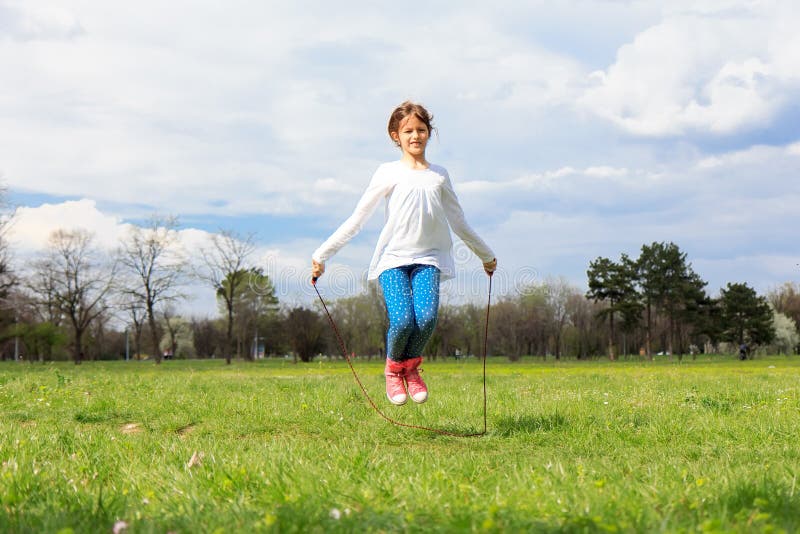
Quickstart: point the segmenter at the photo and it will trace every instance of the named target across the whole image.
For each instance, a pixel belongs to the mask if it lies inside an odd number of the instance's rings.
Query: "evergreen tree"
[[[615,338],[615,315],[622,314],[626,324],[630,324],[638,312],[637,303],[639,299],[634,284],[634,273],[633,264],[627,256],[623,254],[620,263],[616,263],[607,258],[599,257],[590,264],[587,273],[589,281],[589,289],[586,296],[595,301],[606,301],[609,305],[598,313],[599,317],[608,317],[609,327],[608,356],[612,360],[616,359]]]
[[[765,297],[757,295],[756,291],[745,283],[728,283],[726,288],[721,290],[720,302],[722,313],[723,339],[742,345],[746,344],[759,345],[771,343],[775,337],[775,330],[773,322],[773,313]]]
[[[687,263],[687,255],[674,243],[655,243],[644,245],[636,262],[637,279],[642,295],[646,318],[646,330],[645,347],[649,358],[652,354],[652,335],[654,315],[661,313],[668,319],[667,351],[672,354],[677,344],[679,353],[682,353],[682,334],[687,326],[696,327],[704,326],[700,312],[707,300],[704,288],[706,284],[692,269],[691,264]]]

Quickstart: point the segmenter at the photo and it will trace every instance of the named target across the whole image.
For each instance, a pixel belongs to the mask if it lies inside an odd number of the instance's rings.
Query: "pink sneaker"
[[[424,403],[428,397],[428,393],[426,385],[419,373],[419,368],[423,360],[422,356],[404,361],[403,364],[405,370],[404,374],[408,389],[408,392],[414,402],[419,403]]]
[[[397,405],[404,405],[407,401],[407,397],[406,390],[403,378],[404,372],[404,362],[397,362],[387,358],[384,372],[386,379],[386,391],[387,397],[392,404]]]

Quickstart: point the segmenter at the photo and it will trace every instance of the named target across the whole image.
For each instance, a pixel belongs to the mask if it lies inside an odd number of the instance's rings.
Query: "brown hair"
[[[390,137],[397,147],[401,146],[399,142],[392,138],[392,132],[399,132],[400,125],[409,115],[414,115],[427,126],[430,133],[433,133],[434,127],[432,123],[433,119],[433,115],[431,114],[420,104],[409,101],[405,101],[394,109],[390,117],[387,130]]]

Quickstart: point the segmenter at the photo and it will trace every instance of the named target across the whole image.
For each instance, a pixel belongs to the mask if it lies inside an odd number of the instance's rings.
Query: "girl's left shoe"
[[[402,362],[404,369],[404,376],[407,386],[409,395],[414,402],[419,403],[425,403],[428,397],[428,391],[425,383],[419,373],[421,364],[424,358],[420,357],[416,357]]]

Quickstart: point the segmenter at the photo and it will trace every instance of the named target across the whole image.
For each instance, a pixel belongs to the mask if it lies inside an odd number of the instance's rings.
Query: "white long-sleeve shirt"
[[[374,211],[381,200],[386,199],[385,224],[380,234],[368,273],[368,279],[375,279],[385,270],[409,264],[424,264],[436,266],[441,272],[441,280],[455,277],[455,269],[451,251],[452,247],[451,228],[474,253],[485,263],[494,259],[495,254],[467,223],[446,169],[437,165],[430,165],[428,169],[414,170],[401,161],[394,161],[379,166],[351,216],[313,253],[312,258],[321,263],[329,259],[358,233]]]

